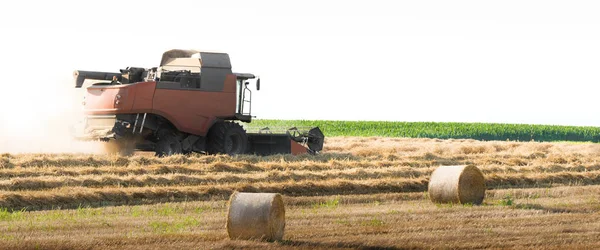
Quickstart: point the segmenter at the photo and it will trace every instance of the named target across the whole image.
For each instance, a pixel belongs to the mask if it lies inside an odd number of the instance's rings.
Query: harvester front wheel
[[[239,123],[231,122],[216,122],[210,130],[207,136],[207,148],[209,154],[224,154],[233,155],[242,154],[246,152],[248,140],[246,132]]]
[[[162,157],[169,156],[177,154],[182,154],[183,152],[182,146],[176,135],[172,132],[167,130],[162,130],[164,131],[159,131],[158,141],[156,142],[155,151],[155,156]]]

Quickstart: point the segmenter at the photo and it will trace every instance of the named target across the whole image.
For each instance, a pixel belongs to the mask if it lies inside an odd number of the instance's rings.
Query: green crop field
[[[252,121],[248,128],[252,129],[262,127],[279,128],[319,126],[326,136],[371,136],[394,137],[423,138],[434,138],[447,139],[451,138],[460,139],[528,141],[587,141],[596,142],[600,141],[600,127],[578,126],[541,125],[519,124],[477,123],[435,122],[398,122],[376,121],[335,121],[313,120],[266,120],[258,119]]]

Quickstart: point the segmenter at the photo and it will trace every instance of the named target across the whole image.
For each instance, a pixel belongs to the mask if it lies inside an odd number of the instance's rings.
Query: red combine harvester
[[[75,130],[75,137],[81,140],[103,140],[116,152],[124,154],[132,153],[136,149],[144,151],[154,151],[157,156],[164,156],[194,152],[213,154],[257,154],[257,155],[318,153],[323,149],[324,135],[318,127],[303,129],[291,128],[275,131],[265,128],[252,132],[246,131],[240,122],[250,123],[252,119],[251,110],[251,91],[248,87],[250,79],[255,79],[256,89],[260,90],[260,80],[252,74],[244,73],[232,73],[229,55],[225,53],[213,53],[190,50],[169,50],[163,54],[160,66],[151,69],[132,67],[121,69],[119,73],[84,71],[78,70],[74,72],[76,88],[82,88],[86,79],[97,81],[86,89],[83,104],[85,118]]]

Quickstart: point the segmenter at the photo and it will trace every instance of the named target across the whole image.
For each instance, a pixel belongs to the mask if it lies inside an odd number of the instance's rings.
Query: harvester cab
[[[253,131],[245,129],[243,124],[250,124],[252,120],[252,91],[249,84],[254,80],[256,90],[260,90],[260,80],[257,76],[247,73],[233,73],[229,56],[225,53],[204,52],[193,50],[171,50],[164,52],[159,66],[152,68],[126,67],[118,73],[89,71],[74,71],[75,87],[82,88],[86,80],[96,80],[97,82],[86,88],[83,107],[85,117],[75,137],[82,140],[103,140],[113,152],[130,153],[135,149],[154,152],[158,156],[195,152],[214,154],[256,154],[260,155],[318,153],[323,149],[324,135],[318,127],[301,129],[295,127],[276,130],[260,129]]]

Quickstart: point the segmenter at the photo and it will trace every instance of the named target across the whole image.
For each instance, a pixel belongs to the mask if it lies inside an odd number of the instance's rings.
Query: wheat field
[[[229,249],[234,248],[257,249],[389,249],[454,248],[542,248],[547,249],[600,248],[600,145],[593,143],[556,143],[491,141],[487,142],[464,139],[422,139],[367,137],[331,137],[326,139],[323,153],[316,156],[206,156],[200,154],[159,158],[143,153],[130,157],[82,154],[0,154],[0,249],[56,248],[97,249],[157,249],[167,247],[182,249]],[[286,229],[283,241],[272,243],[250,241],[228,240],[225,228],[227,200],[233,191],[282,193],[286,207]],[[486,197],[482,206],[432,204],[426,193],[430,174],[439,165],[473,164],[481,169],[486,179]]]

